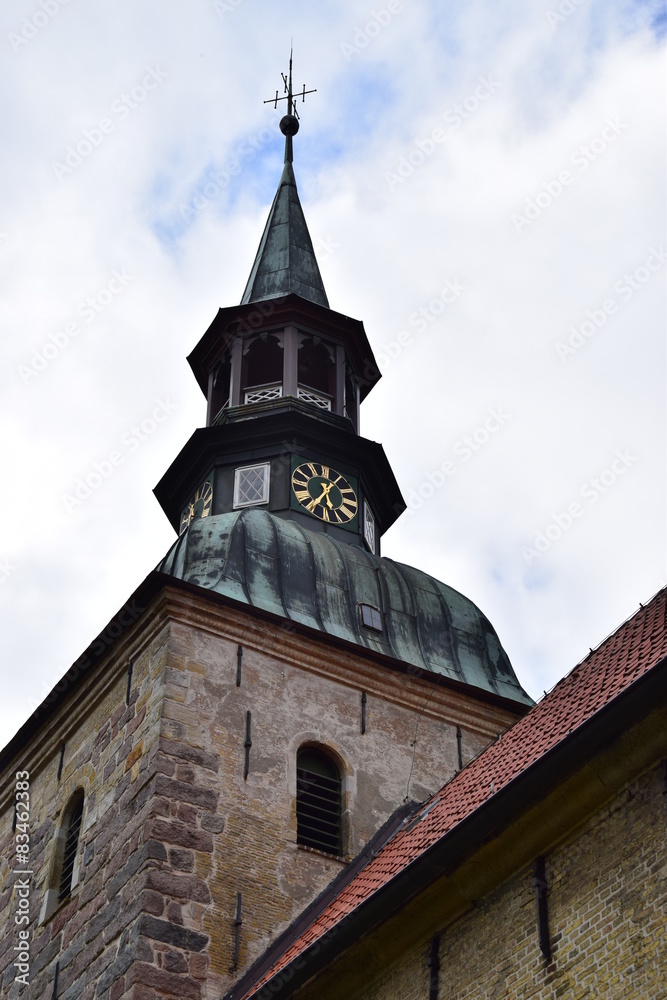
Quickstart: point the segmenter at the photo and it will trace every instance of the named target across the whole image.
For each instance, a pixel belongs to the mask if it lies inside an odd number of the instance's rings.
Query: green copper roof
[[[291,137],[288,137],[288,149],[283,171],[241,303],[245,304],[295,293],[325,307],[329,305],[298,194],[292,163],[287,157],[291,152]]]
[[[444,584],[414,568],[372,555],[358,546],[338,542],[325,533],[306,530],[294,521],[280,518],[260,509],[247,509],[194,520],[158,566],[157,570],[254,607],[448,678],[526,705],[533,703],[521,687],[492,626],[472,602]],[[368,604],[382,611],[382,633],[362,626],[359,604]]]

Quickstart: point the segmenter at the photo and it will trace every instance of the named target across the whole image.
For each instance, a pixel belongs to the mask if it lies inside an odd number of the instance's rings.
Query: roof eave
[[[362,322],[323,306],[294,292],[281,296],[274,296],[262,300],[236,306],[220,308],[205,332],[188,356],[187,360],[204,396],[208,394],[208,373],[238,333],[257,332],[292,321],[316,328],[320,334],[342,339],[348,351],[352,364],[363,380],[360,387],[362,401],[379,380],[381,376]]]

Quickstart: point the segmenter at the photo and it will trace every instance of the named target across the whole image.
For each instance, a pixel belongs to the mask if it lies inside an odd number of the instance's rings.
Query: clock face
[[[211,510],[213,495],[213,489],[210,482],[204,481],[198,489],[192,499],[186,506],[182,514],[180,524],[180,534],[184,531],[193,519],[199,517],[205,517],[209,515]]]
[[[354,518],[358,511],[358,501],[354,490],[348,481],[336,470],[326,465],[310,462],[300,464],[292,473],[292,486],[293,492],[300,506],[310,513],[324,521],[336,524],[345,524]]]

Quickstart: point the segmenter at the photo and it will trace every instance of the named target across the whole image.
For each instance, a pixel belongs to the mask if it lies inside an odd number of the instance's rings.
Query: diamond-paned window
[[[376,530],[375,519],[368,504],[364,499],[363,508],[364,515],[363,518],[363,537],[370,551],[376,555]]]
[[[269,499],[270,463],[265,463],[257,465],[235,469],[234,488],[234,504],[235,508],[267,503]]]
[[[382,616],[379,610],[367,604],[360,604],[363,625],[373,630],[383,632]]]

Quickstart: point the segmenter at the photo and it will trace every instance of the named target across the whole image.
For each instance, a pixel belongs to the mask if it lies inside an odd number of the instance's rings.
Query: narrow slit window
[[[300,750],[297,756],[297,843],[336,855],[342,855],[341,804],[341,779],[337,767],[327,755],[315,748],[307,747]]]
[[[371,553],[376,554],[376,539],[375,520],[369,505],[364,499],[363,508],[363,532],[364,540]]]
[[[70,805],[69,811],[69,819],[67,824],[64,850],[58,894],[58,903],[64,901],[71,894],[75,863],[79,840],[83,811],[84,800],[83,793],[81,792],[76,794]]]

